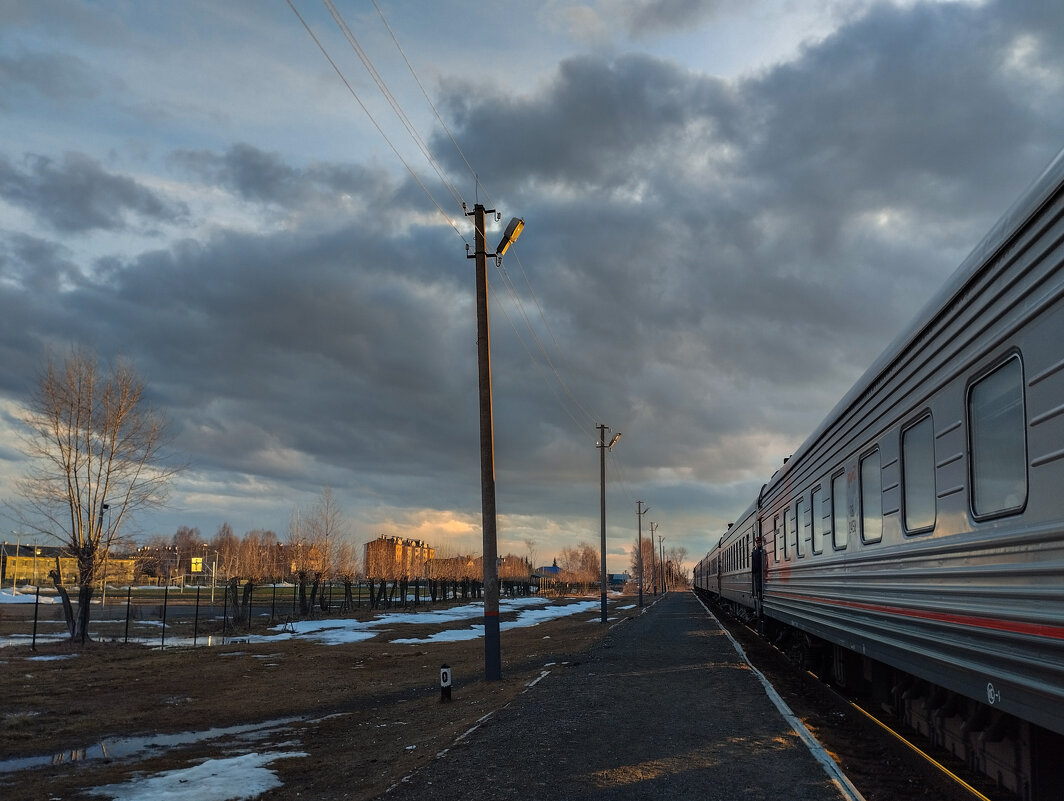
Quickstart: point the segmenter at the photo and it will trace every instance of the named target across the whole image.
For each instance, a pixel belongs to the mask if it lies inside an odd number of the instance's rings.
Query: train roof
[[[882,374],[894,364],[967,286],[992,262],[994,258],[1058,191],[1064,179],[1064,149],[1062,149],[1037,179],[1033,181],[982,239],[943,285],[918,312],[795,452],[795,458],[812,447],[834,422],[859,401]],[[769,479],[769,486],[786,474],[790,465],[786,464]],[[788,462],[793,465],[796,460],[792,457]]]

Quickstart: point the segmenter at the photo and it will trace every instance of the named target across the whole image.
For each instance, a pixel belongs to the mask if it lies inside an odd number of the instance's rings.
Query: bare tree
[[[562,550],[560,561],[562,572],[562,580],[570,584],[582,584],[584,593],[588,592],[591,585],[599,582],[600,562],[597,549],[586,543],[581,543],[575,548],[566,547]]]
[[[237,574],[239,561],[240,543],[228,522],[223,522],[209,544],[211,550],[217,553],[218,566],[226,580]]]
[[[642,537],[642,557],[641,561],[644,592],[653,586],[653,571],[652,566],[656,561],[657,557],[652,558],[656,545],[647,537]],[[631,550],[631,560],[630,567],[632,576],[638,581],[640,568],[639,549],[637,542],[633,542]]]
[[[318,573],[318,580],[323,583],[334,577],[337,566],[337,550],[341,542],[347,536],[348,528],[345,516],[330,487],[324,487],[306,521],[310,541],[314,550],[319,554]],[[328,601],[323,588],[319,600],[322,611],[327,609]],[[315,602],[312,596],[311,605]]]
[[[330,488],[326,487],[322,491],[306,520],[309,539],[320,555],[320,565],[319,572],[322,579],[330,578],[334,568],[335,550],[347,533],[347,523],[345,517]]]
[[[666,553],[666,563],[668,570],[668,583],[670,587],[688,586],[689,582],[689,577],[684,565],[687,559],[687,549],[682,546],[676,546],[669,549]]]
[[[344,583],[344,599],[341,611],[347,611],[353,608],[354,600],[352,586],[358,574],[358,559],[356,546],[349,540],[345,538],[338,546],[336,556],[335,575]]]
[[[126,518],[143,509],[161,505],[177,468],[167,465],[163,459],[164,421],[144,400],[144,385],[131,364],[118,359],[107,372],[101,372],[94,354],[75,349],[60,366],[50,357],[21,417],[25,427],[21,438],[31,466],[16,487],[25,504],[20,516],[25,525],[62,541],[77,563],[78,607],[75,615],[58,559],[50,574],[63,602],[65,617],[72,640],[85,639],[95,585],[101,580],[106,559]]]

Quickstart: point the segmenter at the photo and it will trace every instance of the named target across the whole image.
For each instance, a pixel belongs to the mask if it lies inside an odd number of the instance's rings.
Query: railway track
[[[972,773],[962,761],[932,744],[915,732],[903,729],[901,723],[866,699],[848,696],[825,683],[816,675],[793,664],[784,652],[762,639],[756,632],[718,607],[711,607],[720,622],[743,647],[752,664],[766,676],[798,717],[829,752],[867,801],[899,801],[903,799],[933,799],[944,801],[1019,801],[1017,796],[1001,788],[984,776]]]

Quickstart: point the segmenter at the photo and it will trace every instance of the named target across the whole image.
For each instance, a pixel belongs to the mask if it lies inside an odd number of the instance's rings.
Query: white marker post
[[[440,674],[441,702],[447,702],[451,701],[451,668],[446,664],[441,665]]]

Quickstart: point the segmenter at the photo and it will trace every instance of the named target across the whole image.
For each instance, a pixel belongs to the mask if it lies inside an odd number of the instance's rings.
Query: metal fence
[[[325,582],[318,585],[262,584],[234,581],[214,586],[154,587],[108,587],[94,597],[85,639],[100,642],[141,643],[160,647],[212,645],[287,625],[305,619],[366,615],[378,609],[404,608],[408,609],[481,600],[482,585],[474,580],[440,581],[424,580]],[[19,593],[25,602],[0,604],[0,644],[26,644],[35,649],[39,643],[70,640],[62,604],[56,594],[25,586]],[[536,587],[526,582],[502,582],[502,594],[512,596],[533,594]]]

